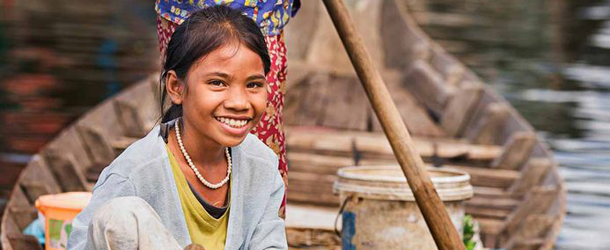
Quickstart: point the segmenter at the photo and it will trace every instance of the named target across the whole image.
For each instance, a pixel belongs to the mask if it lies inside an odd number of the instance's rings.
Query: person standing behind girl
[[[268,102],[265,114],[261,121],[252,132],[278,155],[279,159],[278,169],[287,188],[287,173],[288,169],[286,155],[285,136],[283,128],[283,106],[286,87],[287,64],[286,51],[284,40],[283,29],[300,8],[300,0],[156,0],[155,7],[157,14],[157,29],[161,54],[163,55],[172,34],[177,26],[183,22],[192,12],[210,6],[224,5],[241,11],[257,23],[265,38],[271,60],[271,68],[267,76],[268,88]],[[285,217],[286,194],[279,212],[281,217]]]
[[[160,109],[167,96],[171,101],[171,107],[163,116],[160,125],[155,126],[148,135],[132,144],[103,171],[93,189],[91,201],[73,221],[67,249],[94,249],[141,250],[160,249],[181,250],[190,243],[201,245],[207,250],[226,249],[287,249],[285,224],[278,214],[284,195],[284,183],[277,169],[278,157],[274,152],[250,132],[262,118],[267,104],[267,79],[271,64],[264,38],[256,23],[238,11],[224,6],[215,6],[196,11],[176,29],[168,46],[160,82],[163,92]]]

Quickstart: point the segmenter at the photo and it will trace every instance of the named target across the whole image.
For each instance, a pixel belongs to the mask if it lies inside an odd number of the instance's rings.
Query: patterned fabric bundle
[[[222,4],[241,11],[247,16],[253,19],[258,25],[264,35],[272,36],[280,34],[284,26],[288,23],[289,19],[295,15],[300,5],[300,1],[286,0],[156,0],[155,9],[159,16],[173,23],[181,24],[188,15],[192,12],[206,7],[220,5]]]

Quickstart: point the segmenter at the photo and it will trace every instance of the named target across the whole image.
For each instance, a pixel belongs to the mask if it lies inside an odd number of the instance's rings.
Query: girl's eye
[[[263,83],[259,82],[251,82],[247,84],[247,87],[250,88],[258,88],[263,87]]]
[[[209,84],[215,86],[225,86],[225,83],[223,81],[217,80],[213,80],[209,81]]]

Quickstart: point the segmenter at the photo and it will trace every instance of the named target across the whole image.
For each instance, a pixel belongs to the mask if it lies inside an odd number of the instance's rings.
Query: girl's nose
[[[250,107],[249,102],[248,96],[246,92],[246,91],[240,88],[236,88],[231,90],[228,97],[224,102],[224,107],[228,109],[232,109],[238,111],[246,110]]]

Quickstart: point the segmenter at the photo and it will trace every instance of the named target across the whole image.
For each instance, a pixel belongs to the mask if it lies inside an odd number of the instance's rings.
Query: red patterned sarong
[[[286,87],[287,61],[286,48],[282,34],[274,36],[265,36],[265,40],[268,47],[271,64],[270,70],[266,76],[268,84],[268,101],[266,111],[264,115],[259,123],[252,132],[254,134],[277,154],[279,158],[279,164],[278,168],[284,181],[286,188],[288,184],[285,141],[285,137],[283,127],[283,106]],[[171,37],[177,26],[177,24],[170,22],[163,18],[157,16],[157,30],[161,55],[165,55],[165,51]],[[283,219],[285,216],[286,192],[279,213]]]

